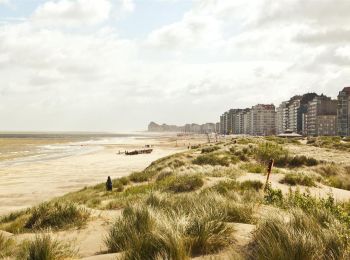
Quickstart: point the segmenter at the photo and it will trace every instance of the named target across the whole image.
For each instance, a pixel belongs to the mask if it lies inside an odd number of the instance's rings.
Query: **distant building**
[[[337,115],[337,134],[341,136],[349,136],[350,134],[350,87],[346,87],[341,91],[340,91],[338,96]]]
[[[316,97],[309,102],[306,115],[304,117],[304,121],[305,134],[309,136],[318,136],[323,135],[332,136],[336,135],[336,129],[337,123],[336,125],[337,113],[337,100],[333,100],[329,97],[322,95]]]
[[[289,102],[287,101],[283,102],[282,102],[280,106],[276,108],[276,121],[275,119],[276,125],[276,134],[282,134],[286,132],[289,128]]]
[[[266,104],[259,104],[257,105],[252,107],[251,112],[251,133],[252,135],[263,136],[274,135],[276,132],[276,115],[275,106],[272,104],[264,105]]]

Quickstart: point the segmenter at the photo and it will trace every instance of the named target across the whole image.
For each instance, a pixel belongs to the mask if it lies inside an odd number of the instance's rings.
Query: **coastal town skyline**
[[[300,93],[314,92],[336,97],[339,88],[349,85],[348,78],[350,71],[350,52],[348,45],[350,3],[344,0],[335,2],[328,0],[302,2],[298,0],[273,2],[269,1],[167,0],[34,0],[29,1],[11,0],[0,0],[0,111],[1,131],[114,131],[143,130],[150,120],[180,124],[193,121],[200,123],[216,120],[218,114],[233,105],[237,107],[249,107],[258,103],[278,103]]]

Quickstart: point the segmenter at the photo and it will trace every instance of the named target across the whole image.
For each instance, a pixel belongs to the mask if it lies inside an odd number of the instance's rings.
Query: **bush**
[[[319,224],[316,219],[305,214],[299,210],[294,210],[289,213],[289,221],[284,221],[283,217],[279,216],[272,217],[259,224],[253,235],[253,239],[249,246],[251,250],[249,257],[251,259],[265,260],[276,259],[301,259],[347,259],[347,245],[343,237],[337,229],[332,227],[328,228],[322,228]]]
[[[181,176],[170,177],[167,184],[166,185],[166,190],[171,191],[176,193],[181,192],[188,192],[196,190],[200,188],[204,185],[204,181],[201,179],[203,178],[198,175],[179,175]]]
[[[236,163],[238,162],[238,158],[234,156],[226,154],[218,153],[209,153],[211,154],[206,154],[200,155],[195,159],[191,162],[198,165],[214,165],[212,166],[219,165],[228,167],[230,164],[231,163]]]
[[[240,184],[240,188],[243,190],[248,190],[252,189],[256,191],[258,191],[263,188],[263,183],[261,181],[253,180],[248,180],[246,181],[245,181]]]
[[[33,241],[25,241],[22,245],[19,254],[19,259],[36,260],[62,260],[72,258],[77,255],[77,250],[73,249],[70,243],[64,243],[60,241],[51,238],[50,234],[44,234],[40,235],[37,235]]]
[[[245,170],[250,173],[263,173],[268,170],[266,168],[264,165],[260,164],[249,163],[245,163],[240,166],[241,169]]]
[[[288,184],[292,186],[298,185],[309,186],[316,186],[315,182],[314,181],[311,177],[304,174],[296,173],[287,173],[279,183]]]
[[[161,207],[156,211],[146,206],[129,207],[124,210],[122,217],[116,220],[105,239],[105,243],[110,252],[125,252],[124,259],[173,259],[177,260],[187,259],[198,254],[214,253],[228,245],[231,241],[230,237],[232,230],[216,215],[209,211],[201,211],[200,214],[193,210],[185,217],[178,211],[168,208],[163,210],[164,204],[159,202],[157,195],[146,199],[155,207]]]
[[[201,152],[202,154],[209,153],[219,150],[221,148],[218,146],[211,146],[203,148],[202,148]]]
[[[144,170],[146,171],[137,172],[133,172],[129,177],[130,181],[138,183],[139,182],[143,182],[150,181],[157,173],[156,171],[148,170]]]
[[[254,152],[256,159],[263,163],[267,164],[271,159],[273,159],[277,162],[280,158],[284,158],[288,157],[289,153],[287,150],[286,150],[280,145],[270,142],[260,143],[255,149]]]
[[[73,203],[67,202],[50,202],[48,203],[43,203],[36,207],[31,210],[31,214],[24,227],[28,229],[36,230],[48,228],[59,229],[71,227],[81,227],[85,225],[91,213],[85,209],[80,207]]]

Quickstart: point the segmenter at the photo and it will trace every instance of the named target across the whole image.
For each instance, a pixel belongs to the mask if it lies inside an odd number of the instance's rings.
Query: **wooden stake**
[[[268,168],[266,181],[265,185],[264,190],[265,191],[268,185],[270,176],[271,173],[274,165],[274,161],[272,158],[269,162]]]

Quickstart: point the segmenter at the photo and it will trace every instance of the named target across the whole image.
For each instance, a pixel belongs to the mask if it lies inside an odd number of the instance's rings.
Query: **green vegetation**
[[[157,173],[156,171],[148,170],[144,170],[146,171],[137,172],[133,172],[129,177],[130,181],[138,183],[139,182],[143,182],[150,181]]]
[[[204,181],[203,181],[201,176],[197,174],[198,175],[190,175],[172,176],[164,180],[166,182],[166,190],[177,193],[178,192],[188,192],[196,190],[200,188],[204,185]]]
[[[211,146],[203,148],[202,148],[201,152],[202,154],[209,153],[219,150],[221,148],[218,146]]]
[[[343,232],[337,226],[333,224],[328,227],[324,227],[313,217],[311,217],[300,210],[291,210],[288,216],[289,220],[287,221],[281,216],[273,216],[260,223],[254,233],[252,241],[250,245],[251,250],[248,258],[252,259],[264,260],[277,259],[293,260],[298,259],[349,259],[348,242]]]
[[[39,230],[49,228],[57,230],[75,227],[81,228],[86,224],[89,217],[90,216],[90,212],[84,208],[77,205],[71,202],[55,201],[57,202],[47,202],[40,204],[40,205],[13,215],[8,215],[1,219],[0,224],[0,229],[10,232],[15,233],[20,233],[26,231],[26,230],[31,231]]]
[[[337,136],[335,137],[321,136],[323,137],[309,137],[307,141],[307,144],[310,145],[317,147],[323,148],[334,149],[344,151],[350,151],[350,144],[349,139],[343,139],[342,141],[342,138]]]
[[[6,238],[5,235],[4,235],[0,233],[0,259],[1,259],[12,256],[14,254],[14,250],[15,244],[13,240],[9,238]]]
[[[287,173],[280,182],[281,183],[287,184],[293,186],[298,185],[309,186],[316,186],[316,185],[312,177],[309,176],[302,173]]]
[[[201,165],[214,165],[212,166],[219,165],[228,167],[230,164],[234,164],[238,162],[239,160],[236,156],[226,153],[211,153],[207,154],[199,155],[197,158],[192,161],[194,164]]]
[[[73,249],[70,243],[64,242],[54,239],[48,234],[43,234],[39,235],[36,235],[35,239],[31,241],[26,241],[22,244],[18,255],[18,259],[35,260],[62,260],[72,258],[77,255],[77,250]]]
[[[245,163],[240,166],[240,168],[250,173],[263,173],[267,171],[267,170],[266,166],[261,164],[255,163]]]

